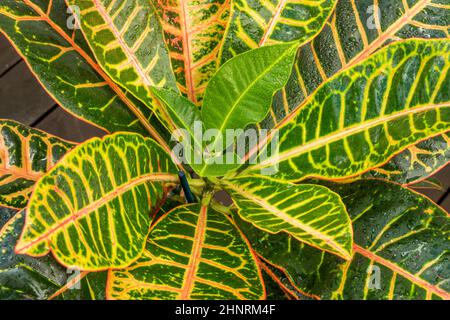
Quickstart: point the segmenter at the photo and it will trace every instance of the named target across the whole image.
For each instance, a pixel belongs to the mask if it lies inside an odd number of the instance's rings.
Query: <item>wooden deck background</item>
[[[82,142],[92,137],[104,135],[104,132],[75,118],[60,108],[44,90],[28,69],[25,63],[17,54],[13,48],[5,38],[0,33],[0,118],[5,119],[12,119],[33,127],[40,129],[65,139],[77,142]],[[432,190],[418,190],[426,195],[450,212],[450,165],[436,174],[436,176],[444,185],[444,191]]]

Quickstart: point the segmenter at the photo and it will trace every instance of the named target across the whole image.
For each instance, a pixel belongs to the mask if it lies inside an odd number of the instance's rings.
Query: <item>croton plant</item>
[[[0,122],[0,203],[4,206],[0,218],[0,299],[450,299],[450,217],[440,206],[409,188],[415,185],[436,187],[431,177],[450,160],[450,1],[442,0],[0,0],[0,30],[10,40],[38,80],[58,104],[73,115],[107,131],[107,136],[76,144],[6,119]]]

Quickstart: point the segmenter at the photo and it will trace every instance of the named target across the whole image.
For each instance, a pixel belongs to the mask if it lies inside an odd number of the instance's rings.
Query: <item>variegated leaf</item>
[[[284,85],[288,79],[297,47],[295,43],[289,43],[256,49],[234,58],[221,67],[208,84],[203,105],[201,117],[192,101],[176,95],[173,91],[161,89],[151,89],[170,115],[175,128],[183,129],[185,133],[183,140],[189,141],[189,146],[184,145],[186,160],[200,176],[222,176],[226,173],[241,166],[239,161],[224,164],[226,156],[222,153],[228,146],[222,138],[227,137],[227,130],[244,128],[248,125],[258,123],[268,112],[274,93]],[[196,122],[203,128],[210,132],[218,132],[206,146],[193,132]]]
[[[40,300],[47,299],[58,290],[66,283],[68,275],[65,269],[58,264],[55,260],[50,257],[35,258],[23,255],[19,255],[14,252],[14,247],[19,238],[25,223],[25,212],[20,212],[13,216],[0,230],[0,300]]]
[[[0,206],[0,229],[13,217],[17,214],[18,210],[9,208],[8,207]]]
[[[312,95],[320,85],[339,72],[352,67],[391,42],[411,38],[449,38],[450,12],[450,7],[445,0],[410,0],[406,1],[394,0],[339,0],[333,13],[321,32],[313,40],[301,47],[298,55],[293,73],[290,80],[283,90],[277,93],[270,116],[260,125],[265,128],[280,127],[284,119],[310,101]]]
[[[68,8],[63,1],[39,0],[5,0],[0,2],[0,30],[13,43],[17,50],[27,63],[31,70],[49,93],[61,106],[71,113],[110,132],[124,131],[145,134],[149,133],[169,151],[166,141],[167,137],[160,124],[155,118],[148,108],[124,91],[104,73],[93,57],[80,31],[75,28],[73,14],[69,14]]]
[[[312,94],[325,82],[335,74],[342,70],[350,68],[386,45],[394,41],[412,38],[449,38],[450,7],[445,1],[435,0],[419,0],[403,1],[381,0],[339,0],[333,14],[319,35],[300,49],[292,76],[286,86],[275,95],[273,107],[269,115],[259,126],[265,128],[280,127],[294,111],[299,109],[309,102]],[[426,172],[424,178],[430,174]]]
[[[176,208],[161,219],[151,230],[144,253],[140,259],[129,267],[122,270],[109,271],[107,296],[112,299],[167,299],[171,300],[180,299],[193,299],[197,300],[208,299],[263,299],[265,294],[262,287],[260,273],[254,256],[246,241],[234,224],[228,217],[215,211],[207,206],[195,204]]]
[[[164,87],[176,90],[175,78],[171,70],[169,56],[163,40],[162,30],[155,10],[149,1],[143,0],[117,1],[101,0],[66,0],[71,5],[80,7],[80,22],[81,28],[94,54],[102,67],[110,77],[138,98],[157,114],[158,118],[165,124],[168,129],[172,130],[170,119],[154,97],[151,90],[152,87]]]
[[[271,45],[279,43],[295,41],[303,43],[314,37],[320,31],[332,12],[336,2],[335,0],[315,0],[311,1],[293,0],[284,0],[270,1],[262,0],[258,1],[236,0],[233,4],[231,19],[230,23],[227,29],[226,38],[222,52],[222,63],[234,56],[243,52],[266,45]]]
[[[286,233],[305,243],[330,252],[346,259],[350,259],[352,252],[352,241],[353,235],[350,220],[343,204],[339,196],[324,187],[315,185],[296,185],[267,178],[238,178],[233,180],[223,182],[224,187],[231,195],[239,210],[239,214],[242,218],[268,233],[276,234],[281,233]]]
[[[445,132],[450,129],[450,97],[448,88],[450,84],[450,42],[446,40],[411,40],[394,44],[384,49],[357,65],[334,77],[321,87],[279,132],[278,152],[262,160],[247,171],[257,173],[262,169],[278,165],[279,169],[275,176],[290,180],[298,180],[311,176],[330,178],[344,178],[358,175],[371,168],[382,165],[396,153],[422,140]]]
[[[219,65],[219,53],[223,40],[224,33],[228,22],[230,5],[231,0],[151,0],[160,17],[164,32],[166,42],[170,52],[172,67],[178,82],[178,86],[182,93],[197,105],[201,102],[207,84]]]
[[[37,130],[29,128],[16,122],[7,120],[0,120],[0,205],[17,209],[23,209],[27,204],[31,193],[37,181],[67,153],[75,145],[58,138]]]
[[[448,133],[423,141],[409,148],[393,158],[386,164],[378,168],[373,169],[363,175],[364,178],[379,178],[407,185],[414,184],[435,173],[446,165],[450,160],[450,138]]]
[[[306,296],[302,295],[292,283],[288,276],[280,270],[260,260],[260,266],[263,272],[264,282],[266,286],[267,296],[267,300],[311,300],[311,298]]]
[[[414,192],[395,184],[376,180],[361,180],[350,184],[325,184],[341,195],[353,221],[354,235],[354,254],[352,260],[347,262],[332,255],[303,244],[290,236],[283,234],[271,235],[263,232],[235,215],[237,224],[248,238],[256,252],[271,264],[285,272],[300,292],[321,299],[343,299],[347,300],[374,299],[414,300],[421,299],[450,299],[449,273],[450,219],[447,213],[426,198]]]
[[[16,252],[33,256],[41,256],[51,251],[62,264],[88,271],[99,271],[113,267],[117,268],[125,267],[138,258],[142,252],[151,222],[151,211],[158,205],[158,201],[164,197],[166,182],[178,182],[176,169],[168,155],[154,141],[135,134],[116,134],[102,139],[95,138],[76,148],[61,161],[40,180],[31,198],[23,234],[16,248]]]

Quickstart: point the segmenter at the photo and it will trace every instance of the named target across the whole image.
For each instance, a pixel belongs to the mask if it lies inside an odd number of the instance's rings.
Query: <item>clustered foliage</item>
[[[440,0],[389,1],[323,0],[308,1],[186,0],[1,0],[0,5],[0,30],[5,34],[52,97],[67,111],[107,131],[109,135],[77,145],[6,119],[0,122],[0,204],[7,208],[0,212],[0,299],[450,299],[450,221],[446,211],[408,187],[420,183],[422,187],[440,188],[430,177],[448,162],[450,119],[450,3]],[[273,129],[239,155],[235,140],[225,145],[219,137],[228,131],[248,128]],[[194,134],[195,123],[201,123],[203,130],[215,129],[218,134],[206,141]],[[234,204],[219,203],[216,194],[225,191]],[[177,132],[186,133],[178,138],[183,147],[182,154],[170,137]],[[74,12],[78,25],[69,25],[66,12]],[[191,177],[180,187],[180,171]],[[190,188],[196,200],[187,202]]]

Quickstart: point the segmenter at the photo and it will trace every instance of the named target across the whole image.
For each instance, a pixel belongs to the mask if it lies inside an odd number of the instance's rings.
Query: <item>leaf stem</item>
[[[183,189],[185,197],[188,203],[195,203],[196,201],[195,197],[193,194],[189,185],[189,183],[185,173],[183,171],[179,171],[178,175],[180,180],[181,185]]]

